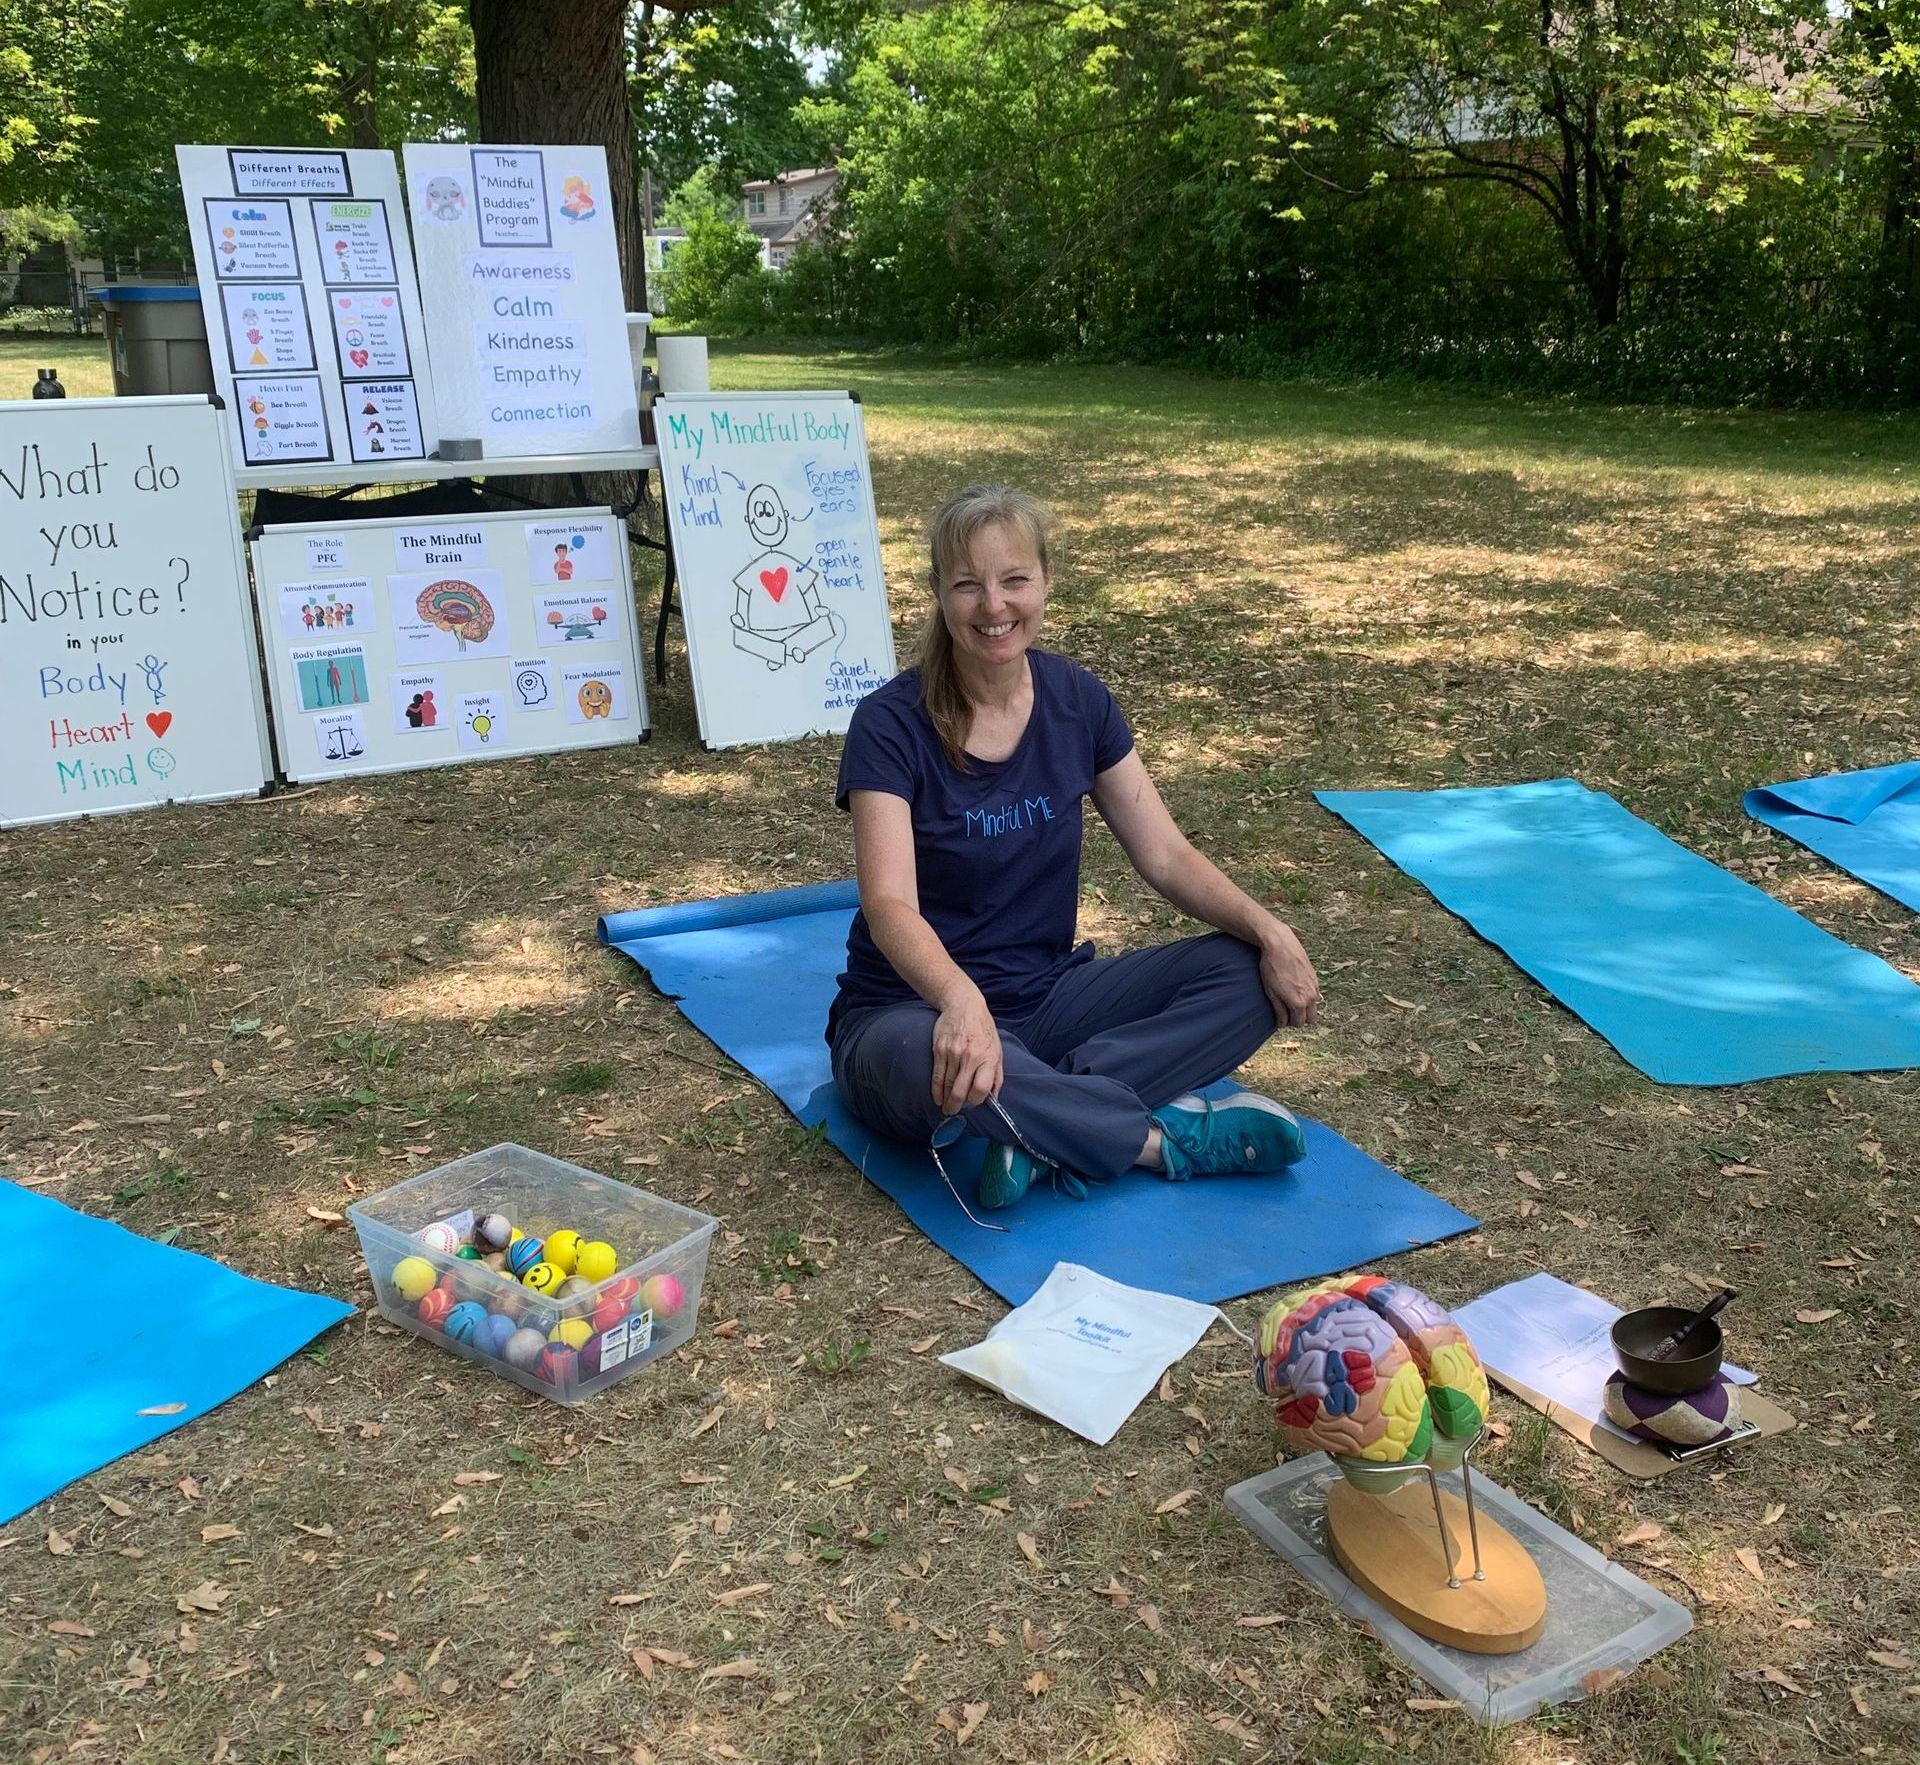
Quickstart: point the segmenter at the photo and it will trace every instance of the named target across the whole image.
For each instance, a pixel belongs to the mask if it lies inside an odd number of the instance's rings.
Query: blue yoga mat
[[[707,1036],[772,1090],[806,1126],[825,1122],[828,1137],[938,1245],[1013,1305],[1029,1299],[1060,1260],[1076,1261],[1121,1282],[1209,1303],[1356,1265],[1469,1230],[1478,1222],[1395,1174],[1321,1124],[1306,1122],[1310,1156],[1285,1175],[1172,1183],[1141,1173],[1128,1174],[1077,1203],[1045,1188],[992,1217],[1012,1232],[987,1231],[969,1221],[948,1192],[925,1149],[874,1137],[848,1114],[833,1085],[824,1028],[858,895],[851,881],[610,916],[599,923],[600,940],[628,954]],[[962,1193],[972,1201],[985,1142],[971,1139],[942,1155]]]
[[[18,1289],[0,1315],[0,1522],[8,1521],[69,1483],[191,1422],[255,1381],[354,1308],[337,1300],[257,1282],[198,1255],[158,1244],[0,1178],[0,1235],[22,1267],[42,1271],[42,1278]]]
[[[1769,785],[1745,793],[1746,813],[1783,833],[1906,906],[1920,912],[1920,761]]]
[[[1667,838],[1603,793],[1562,778],[1505,788],[1316,793],[1318,799],[1510,957],[1645,1073],[1664,1084],[1719,1085],[1805,1072],[1886,1070],[1920,1066],[1920,989],[1879,958],[1850,947],[1767,895]]]

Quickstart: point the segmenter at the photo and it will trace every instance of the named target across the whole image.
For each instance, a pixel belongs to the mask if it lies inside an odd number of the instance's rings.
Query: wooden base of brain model
[[[1444,1469],[1456,1464],[1482,1431],[1489,1407],[1488,1380],[1475,1349],[1447,1311],[1416,1288],[1372,1275],[1298,1289],[1279,1300],[1263,1319],[1254,1371],[1256,1385],[1272,1402],[1286,1449],[1292,1456],[1317,1450],[1372,1470],[1428,1463]]]

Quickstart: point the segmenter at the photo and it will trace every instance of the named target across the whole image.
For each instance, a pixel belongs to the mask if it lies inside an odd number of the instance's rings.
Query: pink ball
[[[684,1288],[676,1276],[669,1273],[659,1273],[647,1279],[642,1290],[642,1298],[645,1305],[657,1318],[672,1318],[685,1304]]]

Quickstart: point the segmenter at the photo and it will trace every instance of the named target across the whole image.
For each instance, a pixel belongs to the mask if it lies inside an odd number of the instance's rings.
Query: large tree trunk
[[[482,139],[503,144],[598,144],[605,148],[609,170],[609,190],[628,310],[643,310],[646,298],[645,262],[637,200],[634,135],[628,101],[626,27],[629,0],[469,0],[477,73],[477,104]]]

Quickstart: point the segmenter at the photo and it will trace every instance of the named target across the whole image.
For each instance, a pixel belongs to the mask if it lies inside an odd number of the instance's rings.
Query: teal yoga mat
[[[987,1231],[969,1220],[943,1185],[925,1148],[874,1137],[849,1115],[833,1085],[824,1028],[857,899],[853,883],[844,882],[610,916],[599,923],[600,939],[631,957],[723,1051],[767,1085],[806,1126],[825,1123],[827,1135],[861,1173],[895,1201],[920,1230],[1013,1305],[1029,1299],[1061,1260],[1077,1262],[1124,1283],[1208,1303],[1355,1266],[1471,1229],[1478,1222],[1393,1172],[1322,1124],[1306,1121],[1309,1157],[1285,1174],[1174,1183],[1132,1172],[1077,1202],[1041,1188],[995,1217],[1013,1230]],[[975,1195],[984,1142],[972,1139],[944,1156],[962,1194]]]
[[[1567,778],[1507,787],[1432,791],[1318,792],[1317,798],[1523,968],[1643,1072],[1666,1084],[1721,1085],[1805,1072],[1889,1070],[1920,1066],[1920,989],[1881,959],[1847,945],[1764,893],[1671,840],[1608,797]]]
[[[71,1482],[187,1424],[258,1379],[354,1309],[341,1301],[257,1282],[204,1257],[158,1244],[0,1178],[0,1239],[47,1278],[17,1293],[0,1316],[0,1522],[11,1519]],[[80,1277],[63,1281],[57,1271],[81,1271]]]
[[[1920,911],[1920,760],[1775,784],[1747,791],[1743,803],[1748,814],[1779,831],[1909,908]]]

